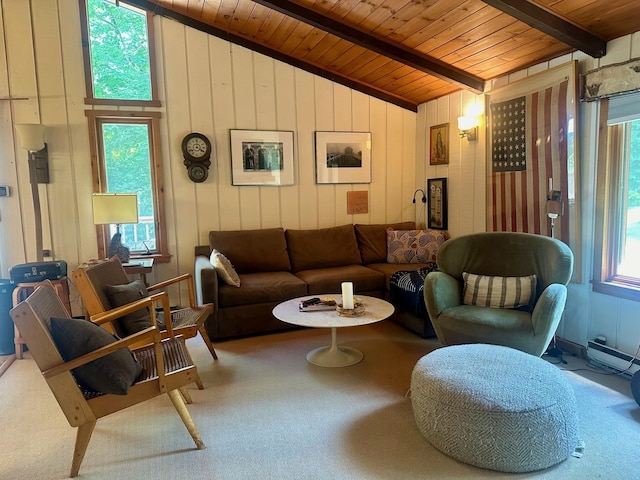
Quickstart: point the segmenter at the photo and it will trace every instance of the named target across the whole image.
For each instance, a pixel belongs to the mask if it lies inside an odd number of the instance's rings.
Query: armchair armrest
[[[535,335],[539,335],[544,332],[548,332],[549,340],[553,337],[560,321],[566,301],[567,293],[567,289],[565,285],[555,283],[549,285],[542,293],[537,301],[532,314],[532,322]]]
[[[449,308],[457,306],[462,304],[462,296],[460,284],[455,278],[443,272],[431,272],[425,277],[424,292],[424,296],[425,302],[429,315],[432,319],[438,318],[443,311]]]
[[[187,282],[188,293],[189,299],[189,306],[192,308],[196,307],[196,300],[195,287],[192,273],[186,273],[171,279],[152,285],[147,288],[149,292],[160,289],[162,289],[168,286],[182,282]]]
[[[208,257],[201,255],[196,257],[195,262],[195,276],[197,303],[200,305],[210,303],[214,305],[214,312],[217,311],[218,299],[218,276],[215,268],[211,263]]]
[[[96,314],[90,317],[91,321],[99,325],[106,323],[110,323],[125,315],[143,308],[148,308],[150,313],[151,321],[153,326],[157,327],[157,322],[154,305],[155,302],[161,302],[163,307],[165,318],[170,318],[170,308],[168,294],[162,291],[123,306],[117,307],[107,311]],[[165,322],[165,326],[170,336],[173,336],[173,330],[171,322]]]

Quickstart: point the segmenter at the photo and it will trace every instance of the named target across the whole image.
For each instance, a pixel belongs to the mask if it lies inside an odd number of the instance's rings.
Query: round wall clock
[[[211,143],[204,134],[193,132],[186,135],[183,140],[181,146],[185,164],[189,178],[195,182],[203,182],[208,176],[208,169],[211,164],[210,159],[212,149]]]

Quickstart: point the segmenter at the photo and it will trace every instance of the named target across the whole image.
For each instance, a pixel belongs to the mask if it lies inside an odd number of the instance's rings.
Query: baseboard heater
[[[587,357],[592,361],[615,369],[619,371],[624,371],[625,374],[632,375],[637,371],[640,370],[640,359],[635,358],[631,355],[620,351],[609,346],[605,345],[589,340],[587,348]],[[630,367],[629,366],[633,358],[633,361]]]

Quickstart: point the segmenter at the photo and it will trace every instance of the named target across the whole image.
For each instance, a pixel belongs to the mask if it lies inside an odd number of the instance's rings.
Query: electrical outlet
[[[46,257],[51,258],[52,256],[52,251],[49,249],[44,249],[42,253],[43,253],[43,257]]]

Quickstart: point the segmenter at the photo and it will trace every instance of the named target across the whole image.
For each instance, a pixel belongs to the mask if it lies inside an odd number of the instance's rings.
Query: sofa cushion
[[[240,279],[236,271],[230,261],[222,253],[215,249],[213,249],[210,256],[210,262],[215,269],[218,275],[224,283],[237,287],[241,285]]]
[[[355,295],[374,291],[382,293],[385,288],[385,277],[381,273],[360,265],[350,265],[338,267],[313,269],[297,272],[296,276],[302,279],[307,285],[309,295],[325,294],[341,294],[341,283],[345,281],[353,282],[353,290]]]
[[[226,256],[233,265],[238,273],[268,272],[275,271],[287,271],[291,269],[284,232],[283,228],[274,228],[270,229],[247,230],[225,231],[209,231],[209,243],[212,250],[216,249]]]
[[[446,238],[444,231],[428,230],[404,230],[387,231],[387,262],[391,264],[422,263],[435,262],[438,250]]]
[[[219,285],[218,298],[218,302],[217,306],[220,308],[242,305],[260,304],[274,302],[278,302],[297,297],[307,295],[307,286],[305,282],[288,272],[257,272],[255,273],[240,274],[241,286],[237,287],[226,285]]]
[[[286,230],[286,241],[293,272],[312,269],[361,264],[361,259],[353,225],[349,224],[341,226],[321,229],[305,230]]]
[[[392,275],[398,272],[403,271],[410,271],[417,270],[421,268],[431,268],[436,264],[430,263],[397,264],[381,263],[368,264],[367,267],[368,268],[375,270],[381,273],[385,276],[385,286],[388,291],[390,287],[390,282]]]
[[[473,305],[486,307],[503,308],[516,308],[529,306],[535,297],[536,289],[536,275],[531,275],[520,277],[508,277],[479,275],[463,272],[464,287],[463,288],[463,303],[467,305]]]
[[[356,224],[354,227],[363,265],[375,263],[385,263],[387,258],[387,230],[411,230],[415,229],[415,222],[411,221],[406,222],[383,224]]]

